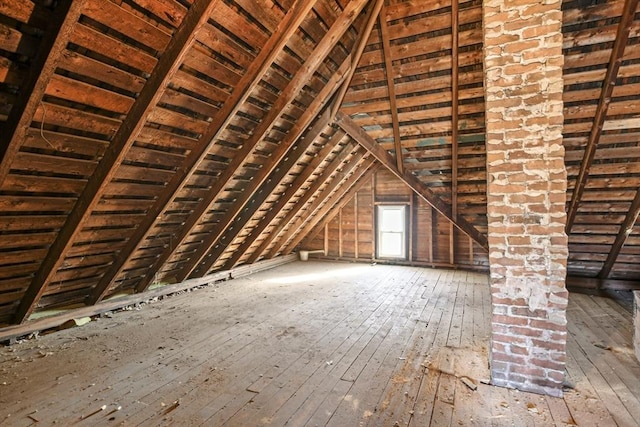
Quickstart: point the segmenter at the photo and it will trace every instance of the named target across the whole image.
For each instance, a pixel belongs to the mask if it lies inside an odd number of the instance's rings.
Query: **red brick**
[[[501,324],[510,325],[516,325],[525,326],[529,324],[529,320],[525,317],[519,317],[499,315],[492,315],[492,322]]]
[[[559,328],[564,328],[564,325],[559,325],[556,323],[551,322],[546,320],[535,319],[531,319],[530,324],[531,328],[543,329],[553,331],[557,330]]]
[[[509,348],[511,352],[511,353],[520,355],[527,356],[530,354],[529,349],[528,347],[519,346],[515,345],[511,345]]]
[[[543,333],[543,331],[535,329],[528,328],[515,326],[510,326],[509,329],[510,333],[514,335],[518,335],[524,337],[534,338],[538,338],[542,337]]]
[[[561,352],[565,352],[566,350],[566,343],[562,343],[549,341],[545,340],[539,340],[533,339],[532,342],[535,346],[541,349],[550,350]]]
[[[511,355],[501,352],[494,352],[496,351],[492,352],[492,361],[500,361],[507,362],[513,364],[519,364],[523,365],[526,363],[526,359],[524,357],[516,355]]]
[[[529,363],[533,365],[538,367],[547,369],[560,371],[564,370],[564,365],[566,364],[546,359],[542,359],[532,358],[534,359],[529,359]]]
[[[567,239],[564,233],[567,182],[562,141],[563,112],[562,103],[562,42],[560,1],[542,3],[532,0],[484,0],[483,7],[485,29],[486,71],[487,134],[491,136],[487,144],[487,174],[490,178],[487,188],[489,252],[494,310],[492,321],[492,363],[502,363],[500,371],[492,369],[492,378],[499,384],[541,392],[559,388],[555,370],[564,370],[566,339],[566,326],[548,321],[550,310],[561,313],[566,309],[566,292],[563,288],[566,273]],[[534,287],[550,290],[536,298],[536,310],[530,310],[528,299],[509,295],[530,295]],[[535,356],[536,364],[529,363],[528,356],[549,353],[549,358]]]
[[[536,377],[543,378],[545,377],[545,370],[541,368],[527,365],[523,366],[524,365],[512,365],[512,371],[530,378]]]
[[[501,342],[509,344],[519,344],[526,345],[527,343],[525,338],[523,337],[517,337],[510,335],[501,334],[494,332],[493,332],[492,336],[492,340]]]

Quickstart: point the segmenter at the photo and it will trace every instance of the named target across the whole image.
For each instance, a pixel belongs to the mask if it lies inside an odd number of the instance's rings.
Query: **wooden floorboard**
[[[254,275],[217,284],[104,316],[82,327],[68,329],[0,348],[0,425],[21,426],[63,425],[350,426],[550,426],[634,426],[640,419],[640,366],[631,349],[632,315],[609,299],[572,293],[568,313],[567,389],[563,400],[487,385],[491,306],[487,275],[468,272],[407,267],[310,261],[290,264]]]

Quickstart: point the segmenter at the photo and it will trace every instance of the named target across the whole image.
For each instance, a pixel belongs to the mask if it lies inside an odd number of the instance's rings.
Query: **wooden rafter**
[[[15,315],[14,321],[19,324],[28,317],[35,307],[51,278],[60,266],[75,237],[79,234],[84,224],[97,204],[118,167],[124,159],[128,150],[141,130],[150,111],[160,99],[171,78],[177,70],[182,59],[195,39],[195,35],[201,27],[205,25],[219,0],[196,0],[189,9],[183,20],[129,112],[87,183],[85,188],[56,238],[25,294]]]
[[[633,280],[606,279],[572,276],[568,276],[566,282],[568,289],[572,292],[578,292],[581,290],[594,290],[598,291],[605,290],[640,290],[640,281]]]
[[[385,67],[390,106],[394,139],[394,145],[396,165],[400,172],[404,174],[404,166],[401,139],[396,94],[395,89],[394,74],[391,55],[391,50],[388,30],[386,20],[386,7],[382,7],[379,19],[380,30],[383,47],[383,52]]]
[[[248,156],[253,149],[270,130],[285,108],[297,96],[309,79],[323,62],[326,57],[357,17],[366,3],[366,0],[358,0],[349,3],[342,13],[310,55],[308,59],[280,95],[265,117],[258,125],[251,136],[224,171],[209,192],[209,196],[200,203],[197,209],[192,212],[182,228],[179,236],[174,240],[176,244],[167,248],[156,261],[147,274],[136,286],[136,291],[141,292],[147,289],[151,283],[154,276],[171,257],[198,224],[202,216],[204,216],[220,191],[225,187],[227,183],[246,162]],[[274,163],[265,167],[275,167]],[[218,228],[222,232],[226,226]],[[273,156],[275,160],[278,156]],[[285,150],[280,156],[284,155]]]
[[[54,73],[60,58],[66,47],[71,34],[81,14],[85,0],[63,0],[57,5],[46,32],[43,36],[39,50],[31,65],[31,69],[20,90],[20,94],[12,108],[6,121],[0,127],[0,178],[0,188],[10,170],[11,165],[16,157],[25,139],[30,126],[50,80]]]
[[[257,173],[263,175],[265,170],[271,174],[266,179],[254,178],[245,198],[236,202],[233,207],[229,209],[220,223],[224,225],[219,228],[217,233],[211,233],[200,246],[193,258],[193,261],[186,265],[177,277],[177,281],[182,281],[192,275],[196,277],[204,275],[215,263],[229,245],[264,202],[272,193],[287,175],[292,167],[296,164],[330,122],[330,111],[326,108],[302,139],[298,139],[296,132],[288,134],[298,142],[294,144],[283,159],[274,168],[262,169]],[[253,184],[262,181],[260,187]],[[332,88],[330,84],[324,88]],[[284,146],[289,144],[280,144]],[[311,107],[308,111],[312,111]]]
[[[249,249],[255,241],[276,217],[327,157],[335,149],[345,134],[340,128],[327,142],[318,153],[304,169],[287,188],[283,194],[278,199],[270,208],[263,218],[261,218],[258,224],[245,239],[223,266],[223,270],[232,268]]]
[[[304,226],[306,219],[322,205],[325,201],[341,184],[346,177],[352,172],[368,153],[364,152],[357,152],[346,165],[342,165],[338,172],[333,176],[322,181],[329,182],[320,190],[321,185],[313,194],[316,198],[305,207],[305,204],[309,201],[310,197],[306,197],[302,200],[298,201],[296,207],[287,216],[292,215],[288,221],[283,221],[288,228],[282,236],[275,236],[274,242],[279,242],[271,248],[266,257],[269,258],[276,256],[293,236]],[[293,220],[304,206],[304,213]],[[354,153],[352,151],[346,154]]]
[[[341,105],[363,53],[380,11],[384,3],[384,0],[377,0],[369,11],[364,29],[360,36],[353,53],[351,61],[352,63],[347,75],[339,91],[336,95],[331,108],[331,114],[334,118]],[[279,227],[283,227],[288,221],[278,224],[279,229],[276,233],[272,233],[270,239],[265,239],[258,249],[252,253],[248,260],[248,263],[255,262],[281,230]],[[231,260],[235,263],[242,254],[232,256]],[[309,197],[314,193],[311,192],[304,195]],[[259,233],[254,236],[254,240],[259,237]],[[277,215],[275,211],[273,217]],[[246,251],[250,245],[245,248]],[[263,226],[268,226],[268,223]],[[273,220],[272,217],[269,222]]]
[[[355,73],[369,38],[381,9],[384,3],[384,0],[376,0],[376,2],[367,14],[366,24],[362,33],[359,37],[357,44],[353,51],[352,64],[344,83],[337,94],[336,99],[332,107],[332,117],[335,116],[341,105]]]
[[[619,70],[628,41],[630,31],[638,6],[639,0],[626,0],[618,26],[616,37],[603,83],[590,134],[588,139],[580,169],[573,192],[567,215],[566,229],[567,235],[571,232],[588,178],[602,130],[605,122]]]
[[[451,207],[445,203],[415,176],[411,172],[407,171],[400,173],[395,164],[394,160],[383,147],[382,147],[347,115],[340,111],[336,117],[336,123],[342,128],[355,140],[367,150],[390,171],[404,182],[413,190],[417,192],[423,199],[464,233],[470,237],[483,248],[488,250],[488,241],[487,237],[476,229],[475,227],[460,216],[456,219],[453,218]]]
[[[349,201],[353,199],[357,205],[357,198],[357,194],[368,181],[368,178],[379,168],[375,166],[363,172],[366,172],[358,179],[357,183],[349,188],[344,194],[340,200],[340,202],[332,206],[325,215],[321,216],[312,228],[312,229],[302,240],[312,241],[320,231],[323,231],[328,224],[339,215]],[[357,221],[353,223],[357,227]],[[358,258],[357,253],[354,258]],[[355,211],[357,212],[357,207],[356,205]],[[341,253],[339,257],[343,257]]]
[[[340,104],[350,81],[354,73],[375,22],[375,18],[383,5],[383,0],[377,0],[375,5],[368,11],[368,15],[365,21],[364,30],[359,37],[354,50],[355,54],[350,54],[345,60],[339,70],[335,73],[314,102],[307,110],[304,116],[299,121],[305,129],[313,114],[320,109],[320,104],[324,105],[327,99],[334,95],[336,86],[340,88],[338,96],[332,103],[331,111],[335,110]],[[235,221],[233,230],[224,229],[224,235],[220,235],[217,239],[210,235],[200,249],[208,248],[201,252],[205,255],[195,255],[193,264],[189,264],[183,269],[190,272],[177,276],[177,280],[183,280],[188,277],[206,273],[222,254],[226,246],[232,241],[252,215],[252,211],[245,208],[243,212],[247,217],[245,221],[238,221],[238,213],[234,209],[230,209],[226,216]],[[246,201],[250,198],[252,193],[258,188],[259,180],[254,177],[252,190],[247,191]],[[265,189],[262,195],[265,200],[272,190]],[[257,199],[253,199],[256,210],[260,204]],[[296,137],[296,133],[291,132],[289,136]],[[199,257],[200,266],[195,262]],[[346,69],[346,78],[343,77],[344,71]],[[222,220],[221,224],[226,224],[226,220]],[[273,182],[274,189],[278,182]]]
[[[364,185],[367,181],[367,177],[372,173],[375,168],[375,161],[371,156],[362,161],[359,168],[345,180],[341,182],[340,186],[335,193],[328,198],[323,198],[325,202],[320,208],[310,209],[303,223],[304,225],[282,251],[281,254],[290,254],[302,240],[307,237],[320,221],[334,208],[339,212],[350,200],[350,198],[345,197],[353,187],[360,183],[360,187]]]
[[[182,272],[176,276],[178,281],[184,280],[192,275],[205,274],[221,254],[225,246],[231,241],[262,203],[277,186],[279,182],[302,154],[306,151],[313,141],[331,120],[329,108],[325,110],[302,141],[299,138],[315,117],[328,103],[351,65],[350,57],[347,57],[339,69],[331,78],[305,111],[272,155],[269,164],[259,170],[254,176],[248,187],[244,191],[244,197],[236,201],[220,221],[215,232],[208,235],[187,264],[182,267]],[[267,187],[261,188],[268,176],[285,156],[290,146],[294,151],[280,167],[277,175]],[[263,192],[256,196],[259,189]],[[228,229],[233,223],[233,230]]]
[[[264,239],[260,245],[249,257],[247,263],[253,263],[258,259],[266,249],[277,237],[280,233],[294,218],[298,212],[307,202],[320,188],[342,164],[350,154],[353,147],[347,144],[342,150],[323,170],[321,176],[317,177],[315,181],[310,186],[292,208],[285,216],[269,233],[269,237]]]
[[[631,234],[640,214],[640,190],[637,190],[628,212],[622,224],[601,271],[598,276],[599,279],[608,279],[611,271],[619,255],[621,250],[630,234]]]
[[[458,0],[452,0],[451,20],[452,24],[452,46],[451,57],[452,69],[451,76],[452,82],[451,86],[452,96],[452,116],[451,151],[452,161],[451,178],[452,182],[451,195],[452,217],[456,221],[458,217],[458,202],[457,198],[458,188],[458,148],[459,108],[458,104],[459,98],[459,57],[458,53],[459,35],[458,27],[459,15],[459,9]],[[450,224],[450,263],[455,265],[456,232],[452,221]]]
[[[332,174],[342,166],[342,174],[348,173],[362,157],[363,153],[356,153],[350,164],[349,162],[345,167],[344,163],[349,156],[353,154],[353,147],[346,145],[337,157],[333,159],[324,171],[322,176],[318,177],[300,199],[296,200],[296,203],[287,214],[270,233],[271,237],[262,242],[259,248],[249,257],[249,262],[254,262],[268,246],[275,243],[264,258],[273,258],[286,242],[301,225],[300,218],[295,219],[298,214],[312,197],[316,196],[315,202],[320,203],[320,188],[323,191],[335,189],[339,185],[340,181],[339,177]],[[280,234],[286,227],[290,227],[281,237]],[[282,242],[279,247],[276,242]],[[357,151],[361,147],[354,147]]]
[[[261,80],[290,38],[308,14],[314,3],[298,0],[296,4],[292,7],[239,82],[207,128],[201,139],[202,143],[199,147],[191,151],[183,163],[183,167],[179,168],[158,198],[119,256],[110,269],[101,279],[93,291],[87,302],[92,305],[103,299],[114,279],[122,272],[127,260],[138,250],[148,237],[158,217],[170,201],[174,199],[205,159],[222,132]],[[245,147],[246,151],[253,147]]]

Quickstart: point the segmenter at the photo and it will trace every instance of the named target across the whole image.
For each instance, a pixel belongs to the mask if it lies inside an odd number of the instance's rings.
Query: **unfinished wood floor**
[[[485,274],[415,268],[314,262],[298,263],[186,293],[143,306],[140,310],[120,312],[78,328],[68,329],[0,349],[0,424],[15,426],[70,425],[345,426],[429,426],[463,425],[496,426],[636,425],[640,417],[640,368],[630,347],[631,316],[610,300],[573,294],[570,303],[569,380],[575,387],[559,399],[499,388],[479,383],[487,378],[487,352],[490,300]],[[474,392],[461,381],[465,376],[479,385]]]

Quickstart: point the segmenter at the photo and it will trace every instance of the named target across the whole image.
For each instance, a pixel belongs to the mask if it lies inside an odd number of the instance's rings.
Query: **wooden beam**
[[[444,216],[464,233],[472,238],[483,248],[488,251],[488,241],[487,237],[476,229],[473,225],[466,221],[463,217],[453,218],[451,207],[445,203],[415,176],[411,172],[407,171],[400,173],[396,166],[393,158],[370,136],[347,115],[340,111],[336,117],[336,123],[341,127],[356,141],[372,154],[379,162],[400,179],[419,195],[437,211]]]
[[[365,48],[371,33],[384,2],[384,0],[376,0],[376,2],[368,13],[365,27],[361,35],[353,52],[352,61],[352,65],[346,78],[344,83],[337,94],[336,99],[332,107],[332,116],[334,118],[341,105],[352,80]]]
[[[376,0],[376,2],[369,11],[364,29],[359,37],[353,54],[350,55],[351,65],[337,95],[331,105],[331,117],[334,117],[343,100],[361,57],[371,32],[381,8],[384,0]],[[284,196],[278,201],[277,206],[272,208],[274,211],[272,215],[267,214],[265,218],[272,217],[265,222],[264,218],[260,224],[264,224],[261,229],[260,225],[253,232],[253,238],[247,238],[225,264],[224,268],[228,268],[234,265],[250,247],[260,234],[277,215],[278,212],[297,190],[288,196]],[[302,185],[308,177],[298,185]],[[282,206],[279,205],[282,200],[284,202]]]
[[[578,289],[605,290],[640,290],[640,281],[628,280],[608,279],[592,278],[573,276],[568,276],[566,282],[567,287],[572,291]]]
[[[387,84],[392,120],[396,166],[400,173],[404,173],[404,166],[400,132],[398,112],[396,97],[394,77],[389,37],[386,19],[386,7],[383,6],[379,18],[379,22],[383,48],[383,54],[386,74]]]
[[[354,148],[348,145],[343,150],[327,167],[321,176],[314,182],[300,199],[296,201],[295,205],[279,223],[277,227],[270,232],[271,237],[268,241],[264,241],[258,250],[251,255],[250,262],[255,257],[257,258],[267,246],[273,242],[282,241],[282,246],[301,225],[299,217],[294,223],[294,218],[313,196],[317,196],[313,203],[320,203],[322,198],[319,194],[320,189],[325,183],[330,182],[323,189],[324,194],[328,194],[339,185],[341,178],[330,176],[341,167],[343,168],[341,174],[344,176],[350,172],[357,164],[361,159],[363,154],[357,152],[359,146]],[[267,254],[266,258],[274,257],[281,247],[276,244],[270,250]],[[355,152],[357,153],[350,163],[345,166],[344,161]],[[289,228],[282,237],[278,236],[287,225]],[[313,206],[308,209],[316,209]]]
[[[184,266],[181,273],[177,277],[178,282],[189,277],[205,274],[217,261],[224,251],[251,218],[259,207],[269,196],[297,161],[296,153],[292,153],[285,162],[278,166],[278,173],[273,177],[269,179],[270,185],[264,186],[264,181],[269,173],[275,169],[276,165],[273,161],[278,161],[283,158],[284,149],[291,146],[308,126],[315,115],[324,108],[335,93],[346,72],[352,66],[349,55],[339,69],[331,78],[297,122],[284,141],[280,143],[276,154],[272,155],[272,166],[261,168],[250,183],[249,188],[244,190],[246,197],[235,202],[233,207],[229,208],[224,217],[219,223],[217,233],[210,233],[196,252],[191,261]],[[299,156],[303,154],[329,123],[330,119],[330,109],[326,109],[313,127],[294,148]],[[233,229],[228,228],[233,222]],[[264,187],[258,191],[260,184]]]
[[[66,47],[71,34],[81,14],[86,0],[62,0],[57,5],[46,31],[43,35],[38,52],[33,60],[29,71],[6,121],[0,125],[0,178],[0,188],[4,182],[9,172],[10,168],[24,141],[50,80],[54,73],[60,58]]]
[[[318,221],[311,229],[308,235],[303,235],[302,240],[312,241],[322,230],[326,229],[330,222],[335,219],[336,216],[340,214],[345,205],[351,200],[357,198],[357,194],[368,181],[369,178],[379,169],[379,165],[375,165],[371,168],[362,170],[362,175],[358,178],[356,183],[349,188],[347,188],[337,205],[330,206],[330,208],[326,214],[315,217]],[[339,252],[338,258],[344,258],[343,254]],[[357,255],[354,259],[358,259]]]
[[[622,224],[601,271],[598,275],[598,278],[604,280],[608,279],[611,271],[618,257],[621,250],[630,234],[631,234],[640,214],[640,190],[637,190],[628,212]]]
[[[14,318],[15,323],[23,322],[32,312],[50,280],[64,260],[65,255],[101,197],[132,144],[142,128],[151,109],[157,104],[170,80],[178,68],[182,59],[194,41],[196,32],[205,25],[219,0],[196,0],[189,9],[183,20],[129,112],[87,183],[85,188],[58,234],[48,253],[22,299]]]
[[[335,93],[351,64],[348,56],[337,72],[333,74],[331,78],[308,107],[272,155],[270,164],[260,169],[244,191],[245,197],[236,201],[232,207],[228,209],[223,218],[218,224],[217,231],[208,235],[187,264],[183,266],[182,271],[177,277],[178,282],[188,277],[205,274],[223,253],[225,248],[238,234],[260,206],[269,196],[298,160],[327,126],[331,120],[330,109],[326,109],[300,142],[299,138],[315,116],[324,108]],[[292,146],[297,141],[293,148],[297,153],[291,153],[283,163],[279,165],[274,162],[282,160],[286,153],[286,149]],[[269,173],[273,172],[278,165],[277,174],[269,179],[270,185],[264,185]],[[228,228],[233,223],[233,229]]]
[[[408,260],[413,262],[414,256],[414,250],[415,242],[421,240],[416,237],[418,237],[416,231],[417,228],[415,222],[416,217],[415,213],[416,205],[416,194],[413,190],[410,194],[409,209],[409,219],[408,234],[409,232],[408,241],[409,239],[408,246],[409,244],[408,253]]]
[[[255,262],[270,244],[277,238],[280,233],[293,219],[298,212],[307,202],[331,176],[350,154],[353,147],[347,144],[337,156],[323,169],[315,180],[287,213],[283,219],[279,221],[273,229],[269,231],[269,237],[265,238],[257,249],[253,251],[247,260],[250,263]],[[270,212],[270,214],[266,219],[263,230],[277,217],[280,211],[298,191],[320,166],[332,152],[336,149],[345,133],[341,130],[339,136],[328,143],[309,166],[308,171],[297,178],[292,185],[286,192],[287,200],[278,204],[278,212]]]
[[[329,230],[328,223],[325,223],[324,230],[323,243],[324,257],[325,255],[326,257],[329,252]]]
[[[451,200],[452,208],[452,218],[457,221],[458,215],[458,202],[457,198],[458,188],[458,134],[459,122],[458,118],[459,112],[459,108],[458,104],[459,98],[459,57],[458,53],[459,35],[458,27],[459,17],[459,9],[458,0],[452,0],[452,8],[451,12],[452,24],[452,73],[451,71],[452,84],[451,88],[452,92],[452,168],[452,178]],[[455,265],[456,231],[452,221],[450,224],[450,263]]]
[[[343,257],[343,246],[344,242],[343,235],[343,223],[342,225],[343,217],[343,207],[345,206],[340,206],[338,210],[338,253],[339,257]]]
[[[308,214],[303,222],[304,227],[298,231],[290,242],[286,243],[288,239],[283,239],[286,245],[281,252],[282,255],[291,253],[302,240],[307,237],[312,238],[316,236],[310,234],[321,220],[333,209],[338,213],[350,200],[350,198],[345,197],[355,185],[357,191],[366,183],[368,175],[373,173],[376,168],[374,158],[368,157],[361,162],[359,169],[353,172],[346,180],[342,180],[340,185],[336,192],[329,197],[322,197],[323,201],[326,201],[322,207],[309,210]],[[318,230],[322,230],[321,226]]]
[[[376,222],[377,220],[376,196],[377,174],[373,172],[371,179],[372,186],[371,191],[372,205],[371,214],[372,234],[371,257],[372,260],[376,258],[377,254],[378,239]]]
[[[359,14],[367,0],[357,0],[349,3],[342,13],[310,55],[307,60],[280,95],[266,115],[258,125],[251,136],[224,171],[210,190],[207,197],[199,203],[199,207],[192,212],[174,241],[175,245],[169,247],[158,257],[145,277],[136,286],[136,292],[142,292],[148,288],[155,275],[188,237],[193,229],[197,226],[202,216],[204,216],[220,191],[226,186],[228,182],[245,163],[252,150],[269,131],[284,109],[299,93]],[[265,165],[274,168],[277,155],[273,155],[272,165]],[[227,227],[220,226],[221,233]],[[190,260],[188,266],[192,269],[192,260]],[[284,155],[285,151],[280,156]]]
[[[113,282],[121,273],[127,261],[144,243],[150,234],[158,217],[166,207],[180,192],[207,156],[221,134],[269,69],[276,58],[284,48],[286,44],[308,14],[314,3],[298,0],[296,4],[291,8],[240,80],[229,97],[208,126],[200,140],[202,144],[190,151],[183,163],[174,174],[164,190],[159,196],[147,213],[145,218],[128,241],[125,247],[121,250],[121,254],[95,287],[86,303],[94,304],[104,298]],[[251,147],[246,146],[242,148],[248,151]]]
[[[639,0],[626,0],[618,26],[616,37],[603,83],[591,130],[572,196],[568,210],[566,226],[566,233],[570,234],[584,192],[599,140],[601,135],[620,67],[628,40],[631,26],[634,20],[635,14],[638,7]]]
[[[336,141],[335,144],[327,144],[290,186],[252,232],[228,260],[223,268],[229,268],[235,265],[238,261],[251,246],[264,230],[272,222],[282,209],[317,168],[335,148],[345,134],[341,129],[338,138],[331,138]],[[331,106],[331,116],[334,117],[341,104],[366,45],[381,8],[384,0],[377,0],[374,5],[368,13],[364,30],[360,36],[351,59],[351,66],[343,83]],[[270,243],[270,239],[265,239],[258,249],[252,253],[248,260],[253,263],[261,254]]]
[[[296,131],[288,134],[287,139],[297,140],[281,161],[272,167],[262,168],[254,177],[250,184],[250,188],[245,190],[247,196],[238,200],[227,211],[219,223],[216,231],[208,235],[192,257],[191,261],[184,266],[181,273],[177,276],[177,280],[181,281],[190,276],[196,277],[205,275],[260,207],[289,173],[290,169],[294,166],[328,125],[330,121],[330,110],[326,108],[302,139],[298,139]],[[291,146],[291,142],[281,142],[280,147]],[[315,107],[305,110],[309,112],[314,111]],[[301,127],[305,120],[296,124]],[[324,86],[330,89],[331,85]],[[320,96],[316,100],[321,100]]]
[[[437,222],[438,215],[436,210],[430,205],[431,225],[430,229],[429,242],[429,261],[433,264],[437,251],[437,226],[438,220]]]
[[[358,214],[359,208],[357,192],[354,198],[354,257],[359,259],[359,219]]]
[[[295,179],[278,199],[276,203],[271,206],[269,210],[234,253],[226,262],[222,269],[232,268],[238,261],[249,249],[255,241],[269,225],[315,171],[317,170],[321,163],[325,161],[327,157],[336,147],[345,134],[340,128],[305,168]]]

